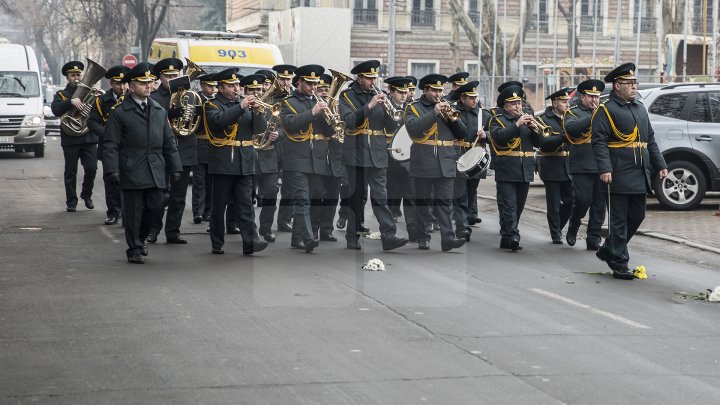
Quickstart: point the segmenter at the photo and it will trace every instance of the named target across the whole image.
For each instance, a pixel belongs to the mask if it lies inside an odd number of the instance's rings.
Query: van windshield
[[[12,71],[0,71],[0,97],[36,97],[40,95],[39,80],[36,72],[32,72],[20,71],[16,72]]]

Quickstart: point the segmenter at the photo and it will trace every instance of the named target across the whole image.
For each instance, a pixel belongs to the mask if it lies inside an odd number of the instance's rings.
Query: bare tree
[[[570,0],[565,4],[558,0],[558,9],[567,22],[567,43],[568,55],[578,55],[578,50],[580,42],[577,34],[574,37],[574,44],[573,41],[573,30],[577,28],[574,23],[573,13],[577,14],[576,9],[578,1],[576,0]]]
[[[156,36],[166,16],[168,9],[170,0],[124,0],[128,7],[130,12],[134,17],[137,23],[137,29],[135,39],[135,44],[140,44],[142,52],[141,58],[145,59],[149,56],[152,42]]]

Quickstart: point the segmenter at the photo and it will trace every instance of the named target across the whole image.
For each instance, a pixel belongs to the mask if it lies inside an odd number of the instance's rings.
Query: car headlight
[[[29,127],[35,127],[42,126],[44,125],[44,121],[42,117],[38,115],[33,115],[31,116],[26,116],[22,124],[22,126]]]

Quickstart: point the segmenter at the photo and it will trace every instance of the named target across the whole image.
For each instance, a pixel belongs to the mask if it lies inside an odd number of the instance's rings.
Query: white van
[[[232,33],[224,32],[183,30],[177,32],[177,38],[158,38],[153,41],[148,61],[154,63],[162,59],[170,57],[178,58],[184,62],[186,57],[209,73],[214,73],[229,67],[238,67],[240,75],[249,75],[260,69],[271,69],[273,65],[283,64],[283,59],[278,47],[274,44],[253,42],[259,40],[263,37],[255,34]]]
[[[35,157],[43,157],[45,148],[45,124],[43,110],[44,101],[40,83],[40,75],[38,62],[32,47],[15,44],[0,44],[0,150],[13,150],[17,152],[34,152]]]

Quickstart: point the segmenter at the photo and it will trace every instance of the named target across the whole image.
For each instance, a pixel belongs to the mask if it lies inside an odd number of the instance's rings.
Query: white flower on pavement
[[[374,258],[365,263],[362,268],[366,270],[377,271],[384,271],[386,270],[385,265],[381,260],[377,258]]]
[[[381,233],[379,232],[372,232],[367,234],[366,234],[363,236],[367,239],[376,240],[380,240],[381,238]]]
[[[720,302],[720,286],[718,286],[714,288],[714,290],[709,294],[708,299],[708,301],[719,302]]]

